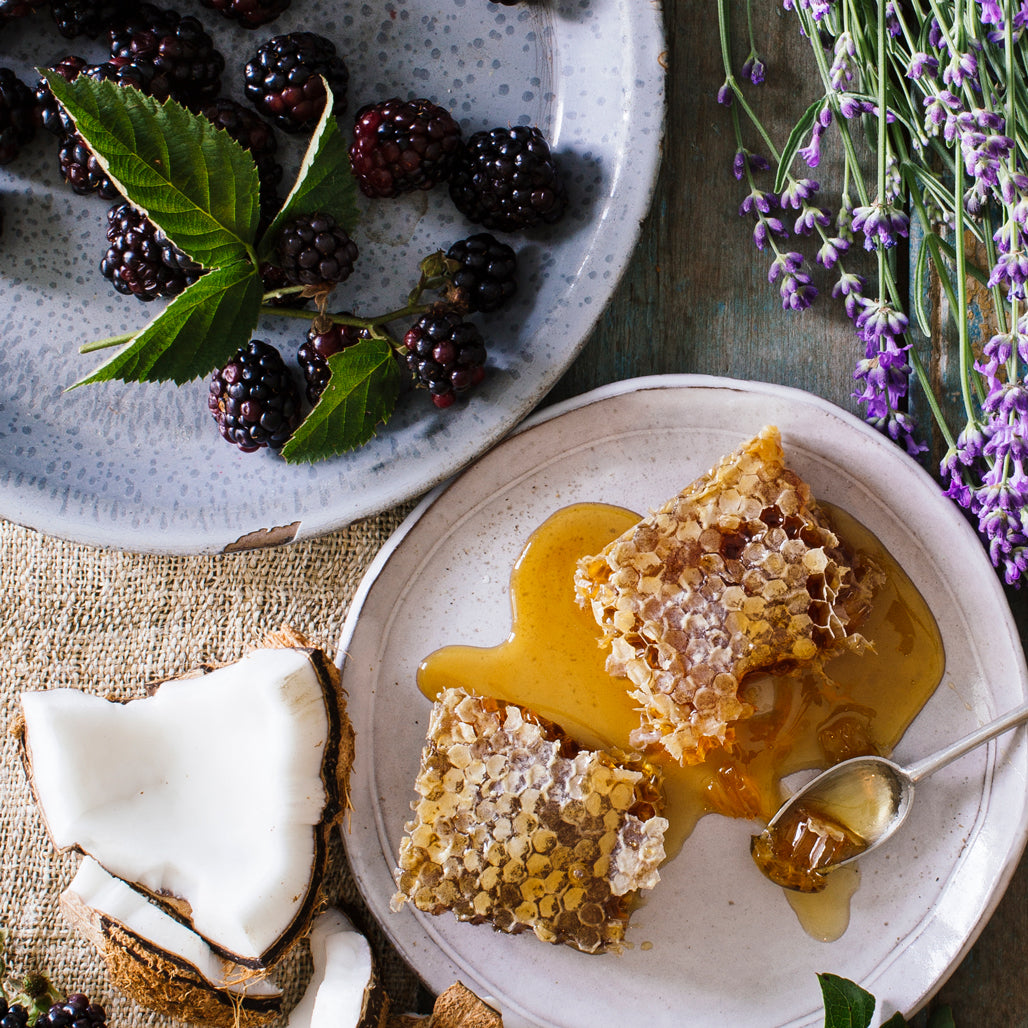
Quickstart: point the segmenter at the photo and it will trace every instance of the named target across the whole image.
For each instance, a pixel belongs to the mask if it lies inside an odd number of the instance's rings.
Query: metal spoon
[[[1024,703],[1000,718],[984,726],[945,748],[905,768],[881,756],[864,756],[848,759],[822,772],[785,801],[768,824],[762,839],[773,839],[776,826],[801,823],[804,817],[811,815],[848,836],[847,845],[840,847],[838,860],[828,856],[812,870],[816,876],[849,864],[881,845],[900,827],[909,812],[917,783],[958,758],[1028,719],[1028,703]],[[762,870],[780,884],[809,891],[806,887],[791,884],[776,877],[758,860]]]

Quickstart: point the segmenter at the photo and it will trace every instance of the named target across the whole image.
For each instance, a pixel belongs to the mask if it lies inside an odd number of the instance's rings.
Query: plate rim
[[[855,414],[824,398],[795,387],[752,380],[693,374],[660,374],[615,381],[537,410],[497,444],[427,494],[398,526],[376,554],[355,591],[342,626],[335,661],[345,679],[347,648],[360,620],[363,608],[378,578],[398,548],[422,518],[462,476],[503,447],[506,442],[562,416],[624,394],[649,390],[725,390],[795,400],[840,420],[880,446],[887,439]],[[964,938],[943,968],[935,970],[929,987],[916,999],[914,1007],[904,1013],[912,1015],[934,996],[971,949],[999,905],[1028,846],[1028,808],[1027,804],[1001,868],[992,880],[987,899]],[[1013,615],[996,573],[986,576],[989,599],[1004,612],[1002,627],[1009,638],[1016,641],[1018,634]],[[976,532],[964,518],[953,519],[954,528],[981,550],[983,567],[989,563]],[[1023,693],[1028,694],[1028,669],[1024,651],[1019,645],[1013,649]],[[910,473],[942,491],[934,477],[913,459],[908,459]],[[365,881],[350,861],[348,835],[342,832],[348,865],[361,895],[365,898]],[[382,931],[416,974],[421,974],[385,924]],[[991,782],[996,766],[995,754],[990,749],[985,777]],[[780,1028],[807,1024],[806,1014],[798,1014]],[[891,959],[882,958],[875,970],[883,974],[902,953]],[[879,1024],[888,1012],[878,1008],[873,1024]],[[924,919],[918,924],[917,933],[924,931]]]

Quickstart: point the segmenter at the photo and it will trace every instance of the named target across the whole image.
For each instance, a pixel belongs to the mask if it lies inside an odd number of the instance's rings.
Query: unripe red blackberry
[[[228,97],[221,97],[204,107],[201,113],[219,129],[223,129],[237,142],[250,152],[257,167],[262,194],[273,194],[283,175],[283,170],[276,157],[278,143],[273,128],[254,112]]]
[[[514,249],[487,233],[479,233],[452,244],[445,257],[459,262],[460,267],[452,276],[453,288],[448,294],[448,299],[459,307],[472,312],[490,312],[499,309],[517,292],[517,259]]]
[[[407,366],[419,384],[427,388],[436,407],[443,408],[451,406],[457,397],[480,383],[485,377],[486,346],[477,325],[463,319],[458,311],[442,308],[424,314],[404,335]]]
[[[178,295],[199,278],[203,270],[168,239],[141,211],[129,204],[123,203],[111,208],[108,214],[107,238],[110,245],[100,265],[101,272],[122,294],[135,296],[142,301],[151,301],[160,296],[168,298]]]
[[[342,58],[338,56],[335,45],[325,37],[311,32],[296,32],[273,37],[261,46],[245,67],[245,95],[259,113],[273,120],[277,126],[290,133],[298,133],[314,128],[325,106],[325,92],[320,76],[324,77],[332,91],[334,98],[333,113],[339,114],[344,108],[349,80],[349,72]]]
[[[251,452],[264,447],[280,449],[301,422],[301,404],[298,389],[278,351],[265,341],[254,339],[236,353],[232,360],[212,375],[209,386],[208,405],[223,437],[244,452]]]
[[[34,136],[36,127],[35,114],[35,98],[32,91],[10,68],[0,67],[0,165],[6,164],[14,160],[23,148]]]
[[[242,28],[256,28],[277,18],[290,6],[291,0],[200,0],[205,6],[216,10],[224,16],[239,23]]]
[[[515,231],[556,222],[563,216],[568,203],[568,196],[557,165],[543,136],[537,127],[515,126],[476,133],[469,138],[450,179],[450,196],[457,208],[470,220],[490,229]]]
[[[192,16],[183,16],[172,10],[163,10],[149,3],[145,3],[108,32],[112,58],[133,62],[151,62],[160,74],[166,78],[171,97],[187,106],[196,107],[213,100],[219,93],[221,76],[225,63],[224,58],[199,20]]]
[[[309,215],[300,215],[286,222],[281,231],[276,249],[277,263],[284,273],[287,281],[293,285],[329,286],[337,284],[349,277],[358,254],[357,248],[346,232],[329,214],[314,213]]]
[[[297,360],[304,374],[307,398],[312,405],[318,402],[331,377],[328,358],[357,343],[362,339],[369,338],[369,332],[358,327],[333,323],[324,328],[318,328],[316,323],[312,323],[305,341],[298,349]]]
[[[393,197],[401,193],[430,188],[448,178],[461,146],[461,129],[448,111],[426,99],[406,101],[395,98],[360,109],[356,118],[353,141],[349,151],[351,166],[362,191],[369,197]]]

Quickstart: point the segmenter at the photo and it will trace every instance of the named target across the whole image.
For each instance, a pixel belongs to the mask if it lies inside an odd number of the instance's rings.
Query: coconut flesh
[[[314,968],[312,977],[302,998],[290,1014],[287,1028],[361,1028],[378,1023],[381,1008],[375,1001],[376,978],[370,946],[364,936],[356,931],[351,921],[339,909],[331,908],[319,915],[313,924],[310,935],[310,947]]]
[[[118,704],[71,688],[22,693],[24,759],[50,839],[60,849],[75,848],[94,858],[106,871],[143,891],[193,928],[217,953],[250,968],[272,964],[309,925],[324,872],[328,829],[342,816],[352,741],[335,670],[318,650],[274,647],[254,651],[237,662],[201,676],[168,680],[149,696]]]
[[[84,858],[71,884],[61,894],[61,908],[68,920],[93,942],[107,962],[113,983],[138,1001],[175,1018],[202,1012],[204,1023],[231,1025],[262,1022],[273,1016],[280,1007],[281,991],[269,978],[218,956],[199,936],[125,883],[109,874],[89,856]]]

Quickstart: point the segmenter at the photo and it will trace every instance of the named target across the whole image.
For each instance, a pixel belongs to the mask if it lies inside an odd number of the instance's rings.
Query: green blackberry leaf
[[[128,345],[75,385],[112,380],[157,382],[171,380],[179,384],[201,377],[227,362],[237,350],[248,342],[258,320],[262,291],[260,278],[249,260],[239,260],[234,263],[208,272],[170,302],[168,306],[129,340]]]
[[[851,981],[836,975],[827,973],[819,973],[817,977],[821,988],[825,1010],[825,1021],[824,1028],[867,1028],[871,1021],[877,1001],[872,995]]]
[[[302,162],[295,182],[282,207],[263,236],[259,248],[260,260],[267,260],[271,254],[283,223],[295,214],[323,213],[331,215],[348,233],[352,233],[359,216],[357,204],[357,185],[351,170],[347,147],[336,117],[332,115],[333,95],[326,80],[322,79],[326,93],[325,106]]]
[[[399,392],[401,372],[388,341],[381,339],[365,339],[328,358],[331,378],[317,405],[281,450],[282,455],[289,463],[309,463],[335,456],[363,445],[373,437],[376,426],[386,421],[393,412]]]
[[[160,103],[136,89],[80,75],[70,83],[49,69],[40,72],[107,173],[126,198],[149,216],[183,252],[207,269],[220,267],[252,255],[259,219],[259,186],[256,166],[249,152],[206,119],[171,101]]]

